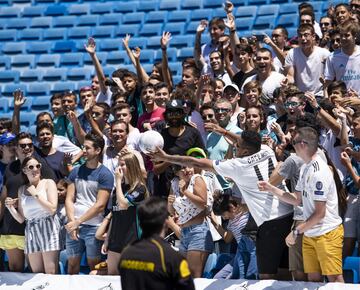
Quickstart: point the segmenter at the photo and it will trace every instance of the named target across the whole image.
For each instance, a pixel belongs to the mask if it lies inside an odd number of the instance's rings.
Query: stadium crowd
[[[167,58],[167,48],[171,40],[171,33],[164,32],[161,38],[162,62],[154,64],[152,72],[149,76],[141,66],[141,48],[129,48],[130,35],[123,39],[123,45],[137,73],[120,68],[106,78],[96,54],[96,41],[90,37],[84,47],[94,63],[96,74],[78,93],[69,91],[50,96],[51,111],[37,114],[36,138],[20,130],[21,109],[26,97],[21,91],[14,91],[14,109],[12,119],[0,118],[0,152],[1,220],[0,247],[7,255],[9,271],[23,272],[26,263],[32,272],[58,273],[59,252],[66,253],[67,273],[78,274],[84,251],[92,274],[121,275],[123,285],[131,285],[127,278],[137,281],[137,273],[162,271],[160,276],[149,276],[147,282],[165,277],[166,266],[182,287],[190,287],[189,277],[203,277],[204,265],[213,251],[224,259],[208,277],[317,281],[344,282],[342,266],[345,258],[352,255],[360,234],[360,55],[359,38],[360,0],[351,0],[349,4],[330,5],[326,15],[316,22],[312,6],[308,3],[299,4],[300,21],[296,37],[289,39],[285,27],[275,27],[271,35],[257,35],[247,38],[238,36],[232,2],[228,1],[223,5],[228,18],[200,22],[194,37],[194,57],[182,61],[182,81],[176,85],[173,81]],[[162,213],[153,209],[152,196],[167,201],[166,226],[154,229],[162,238],[153,238],[149,213]],[[162,138],[164,145],[150,150],[140,150],[144,135],[156,144]],[[161,258],[136,254],[151,246],[153,252],[160,251]],[[178,240],[175,245],[186,260],[171,250],[163,238],[169,241]],[[212,41],[201,46],[201,38],[207,29]],[[139,219],[139,206],[145,218]]]

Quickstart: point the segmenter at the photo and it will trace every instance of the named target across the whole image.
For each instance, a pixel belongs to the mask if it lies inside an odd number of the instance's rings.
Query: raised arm
[[[99,84],[101,93],[106,94],[107,90],[107,86],[105,84],[105,76],[102,67],[98,58],[96,54],[96,43],[94,39],[95,38],[90,37],[88,40],[87,44],[84,44],[84,47],[87,52],[91,58],[99,81]]]
[[[271,184],[267,181],[259,181],[258,183],[258,187],[260,191],[262,191],[270,193],[276,196],[281,200],[286,203],[294,205],[300,205],[302,200],[300,192],[290,193],[278,188]]]
[[[18,134],[20,131],[20,111],[23,104],[25,103],[26,99],[24,96],[24,94],[21,90],[17,90],[13,93],[14,101],[14,108],[12,118],[12,133],[14,134]]]
[[[194,57],[196,65],[200,70],[202,69],[205,63],[201,51],[201,37],[203,32],[204,32],[208,25],[208,21],[206,20],[201,20],[201,21],[198,27],[197,27],[195,39],[194,50]]]
[[[142,66],[140,62],[141,49],[138,47],[136,47],[133,51],[133,55],[135,59],[135,66],[138,78],[140,84],[144,84],[144,83],[148,82],[149,78],[148,74],[145,71]]]
[[[72,124],[74,129],[75,135],[80,144],[84,144],[85,136],[86,134],[82,128],[77,117],[75,112],[71,111],[69,111],[66,116]]]
[[[172,91],[173,83],[172,84],[171,72],[168,65],[167,48],[168,45],[171,39],[171,33],[169,32],[163,32],[160,43],[161,44],[162,56],[162,69],[163,79],[164,81],[168,86],[169,91]]]
[[[264,43],[270,46],[275,53],[278,58],[283,66],[285,63],[285,61],[286,53],[279,48],[271,39],[268,35],[265,35],[264,39]]]
[[[123,45],[128,56],[131,61],[131,62],[135,68],[135,64],[136,65],[134,56],[129,46],[129,41],[131,37],[129,34],[125,34],[127,35],[122,39]]]

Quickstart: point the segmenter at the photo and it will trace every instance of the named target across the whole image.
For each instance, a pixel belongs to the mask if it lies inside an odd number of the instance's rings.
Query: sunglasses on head
[[[27,167],[29,170],[40,169],[42,167],[40,163],[39,163],[35,165],[30,165]]]
[[[216,113],[226,113],[230,112],[230,109],[224,108],[215,108],[214,111]]]
[[[33,147],[33,143],[25,143],[23,144],[19,144],[19,146],[21,149],[25,149],[27,147],[32,148]]]

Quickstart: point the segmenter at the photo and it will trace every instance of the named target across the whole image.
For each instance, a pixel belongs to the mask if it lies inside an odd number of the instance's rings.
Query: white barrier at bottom
[[[121,290],[120,280],[120,276],[101,276],[79,275],[57,275],[31,274],[0,272],[0,290],[18,289],[31,290],[63,290],[72,289],[77,290],[81,289],[88,290]],[[327,290],[360,289],[360,285],[333,283],[321,284],[323,283],[313,283],[286,281],[264,280],[260,281],[254,280],[226,280],[204,279],[195,279],[196,290],[263,290],[278,289],[301,290]]]

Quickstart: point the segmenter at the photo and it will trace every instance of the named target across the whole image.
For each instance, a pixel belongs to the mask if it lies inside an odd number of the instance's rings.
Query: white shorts
[[[344,237],[347,238],[355,238],[359,239],[360,237],[360,217],[359,219],[360,213],[360,200],[359,195],[355,195],[349,194],[347,200],[347,208],[344,219]]]

